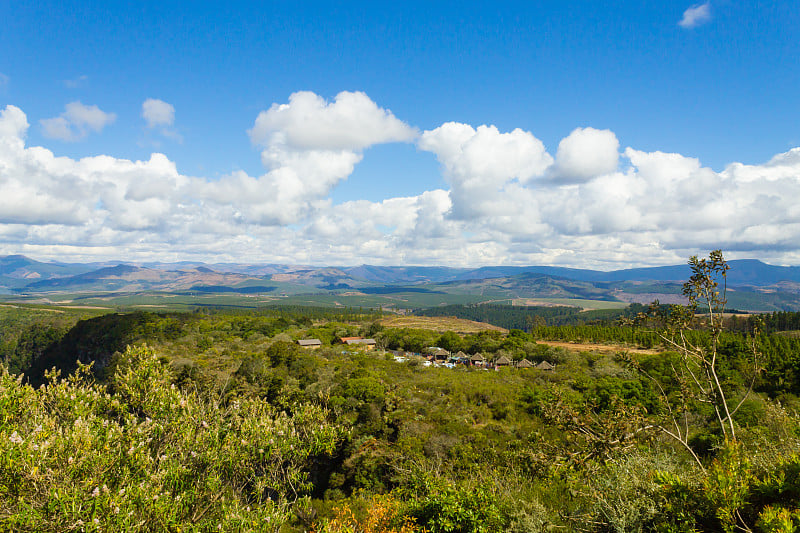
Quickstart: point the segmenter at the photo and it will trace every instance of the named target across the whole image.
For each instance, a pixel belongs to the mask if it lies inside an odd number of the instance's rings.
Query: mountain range
[[[30,295],[50,293],[148,292],[263,294],[270,293],[286,295],[311,294],[332,294],[336,295],[417,293],[470,295],[476,298],[558,298],[631,302],[660,297],[661,301],[679,301],[681,285],[691,274],[688,265],[675,265],[607,271],[545,266],[494,266],[474,268],[363,265],[351,267],[315,267],[302,265],[205,263],[75,263],[42,262],[20,255],[0,256],[0,292],[10,295]],[[729,264],[728,285],[732,299],[747,308],[769,310],[800,307],[800,268],[769,265],[757,260],[731,260]]]

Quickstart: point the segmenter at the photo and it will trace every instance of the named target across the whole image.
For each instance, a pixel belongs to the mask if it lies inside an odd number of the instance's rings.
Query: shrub
[[[224,405],[212,397],[184,391],[172,384],[169,367],[146,347],[128,349],[112,380],[113,394],[92,380],[89,365],[81,365],[76,373],[63,380],[53,371],[46,385],[35,390],[0,367],[0,531],[134,531],[175,530],[276,531],[289,518],[292,505],[308,492],[310,485],[305,471],[313,460],[332,454],[345,432],[329,422],[325,409],[311,405],[297,405],[291,416],[276,410],[260,398],[243,398]]]

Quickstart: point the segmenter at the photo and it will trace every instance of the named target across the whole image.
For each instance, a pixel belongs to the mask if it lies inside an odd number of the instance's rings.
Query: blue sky
[[[23,253],[43,259],[190,259],[329,264],[557,264],[606,268],[683,261],[687,255],[722,246],[733,257],[759,257],[776,263],[800,264],[800,222],[791,201],[800,189],[800,109],[800,12],[792,1],[757,3],[714,0],[699,4],[679,2],[584,2],[406,3],[377,7],[374,3],[160,2],[9,2],[0,6],[0,100],[10,147],[0,158],[0,186],[11,192],[0,203],[0,253]],[[50,162],[39,146],[62,158]],[[264,112],[264,130],[254,128]]]

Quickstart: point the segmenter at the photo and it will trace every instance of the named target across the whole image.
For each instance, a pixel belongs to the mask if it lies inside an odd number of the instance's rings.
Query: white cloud
[[[617,170],[619,156],[618,152],[619,143],[614,133],[609,130],[598,130],[587,126],[587,128],[577,128],[559,143],[556,155],[556,163],[554,169],[554,175],[559,179],[566,181],[584,181],[602,175],[611,173]]]
[[[80,75],[75,78],[66,80],[63,81],[65,87],[72,89],[81,88],[79,87],[85,86],[88,82],[88,75]]]
[[[142,105],[142,116],[147,123],[147,128],[154,128],[158,126],[172,126],[174,123],[175,108],[170,104],[159,99],[147,98]]]
[[[81,135],[76,131],[72,127],[68,120],[64,117],[56,117],[52,118],[39,120],[43,130],[43,135],[48,138],[61,140],[70,142],[74,142],[86,136],[85,135]]]
[[[0,112],[0,140],[8,142],[13,142],[18,145],[25,136],[29,126],[25,113],[20,109],[12,105],[9,105]]]
[[[708,22],[711,20],[711,2],[706,2],[702,4],[693,6],[685,10],[681,19],[678,23],[679,26],[686,29],[691,29]]]
[[[102,111],[95,105],[87,106],[77,101],[69,103],[65,107],[64,117],[77,127],[85,127],[99,133],[105,126],[115,121],[116,117],[115,113],[107,113]]]
[[[148,129],[153,130],[157,129],[159,134],[163,136],[174,140],[180,143],[183,143],[183,138],[173,127],[175,119],[175,110],[174,106],[162,100],[158,99],[148,98],[142,103],[142,116],[146,121]],[[152,141],[153,146],[157,147],[161,144],[156,141]]]
[[[425,131],[417,142],[420,149],[434,153],[442,165],[446,179],[451,186],[452,212],[454,217],[463,219],[477,217],[505,212],[508,208],[504,192],[513,180],[525,184],[541,176],[554,160],[546,151],[542,142],[530,133],[519,129],[503,134],[494,126],[480,126],[476,129],[466,124],[450,122],[430,131]]]
[[[9,105],[0,112],[0,252],[69,259],[136,258],[335,264],[554,264],[611,268],[637,264],[680,263],[689,255],[720,247],[738,254],[796,263],[800,250],[800,148],[779,154],[760,166],[732,163],[719,173],[703,166],[700,160],[673,153],[624,148],[620,165],[619,144],[613,132],[579,127],[557,145],[555,159],[533,134],[519,129],[502,133],[496,127],[449,123],[421,134],[417,146],[437,156],[449,188],[375,202],[356,200],[334,205],[330,191],[352,172],[370,141],[389,142],[383,132],[365,135],[354,118],[338,122],[348,142],[308,137],[290,142],[285,131],[272,127],[261,139],[266,172],[256,177],[240,171],[218,179],[184,176],[167,156],[158,153],[141,162],[101,155],[78,160],[58,156],[44,148],[24,144],[29,121],[20,109]],[[372,114],[360,115],[366,128],[390,114],[374,105]],[[314,123],[314,111],[325,122],[334,103],[310,107],[309,125]],[[405,125],[395,137],[406,142],[413,129]],[[68,128],[78,115],[64,113]],[[290,131],[297,123],[281,122]]]
[[[95,105],[88,106],[76,101],[67,104],[63,113],[58,117],[40,120],[43,129],[43,133],[46,137],[69,142],[79,141],[87,137],[90,131],[101,132],[105,127],[116,120],[116,114],[104,112]]]
[[[340,92],[331,104],[312,92],[303,91],[291,94],[288,104],[273,104],[270,109],[259,114],[252,129],[248,132],[253,143],[266,146],[280,145],[297,150],[338,150],[359,151],[375,144],[391,142],[410,142],[416,137],[416,131],[398,119],[388,110],[380,108],[363,92]]]
[[[288,104],[273,104],[270,109],[259,114],[252,129],[248,132],[253,143],[263,146],[261,159],[268,172],[257,179],[239,172],[203,187],[201,193],[207,202],[218,203],[223,199],[239,198],[241,207],[236,215],[252,223],[267,225],[289,224],[296,222],[316,208],[336,184],[348,177],[362,158],[362,151],[372,145],[390,142],[410,142],[417,134],[415,130],[395,117],[390,111],[380,108],[362,92],[340,92],[331,104],[312,92],[299,92],[291,95]]]

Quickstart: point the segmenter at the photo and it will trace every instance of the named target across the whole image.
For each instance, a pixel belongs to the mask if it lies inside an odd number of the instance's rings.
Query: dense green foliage
[[[417,329],[381,329],[370,315],[304,316],[296,311],[113,314],[61,322],[44,312],[35,316],[17,309],[19,323],[9,315],[0,332],[17,358],[4,357],[6,367],[16,364],[14,373],[2,372],[0,387],[0,530],[43,531],[157,530],[302,531],[518,531],[722,531],[744,522],[754,531],[788,531],[800,526],[800,448],[798,338],[767,332],[757,337],[763,370],[735,417],[738,442],[725,445],[705,404],[683,402],[682,389],[670,375],[679,354],[665,351],[632,357],[624,347],[660,347],[659,337],[651,331],[611,325],[538,325],[530,329],[462,335]],[[373,335],[383,347],[418,352],[432,345],[455,351],[555,363],[557,370],[424,367],[420,357],[397,363],[389,353],[360,351],[334,344],[337,336]],[[726,393],[738,400],[749,383],[747,349],[750,338],[741,332],[721,336],[719,370]],[[704,463],[701,470],[686,451],[654,428],[677,405],[691,412],[690,445]],[[617,344],[618,353],[559,349],[536,341],[546,339]],[[302,350],[292,341],[313,336],[324,341],[321,350]],[[69,379],[43,375],[48,366],[58,366]],[[691,333],[694,343],[707,342],[704,331]],[[21,369],[30,377],[14,378]]]
[[[225,404],[174,386],[168,366],[145,348],[125,352],[107,386],[95,384],[84,366],[66,381],[52,374],[47,385],[34,389],[4,371],[0,377],[0,527],[7,531],[178,531],[190,526],[196,530],[240,530],[277,531],[288,518],[289,506],[311,490],[306,471],[310,464],[333,452],[345,432],[327,421],[326,411],[311,404],[296,406],[289,415],[256,398],[244,397]]]
[[[40,358],[49,346],[61,339],[68,329],[74,325],[81,316],[75,313],[69,314],[57,309],[46,309],[23,306],[2,305],[0,309],[0,359],[11,372],[17,373],[29,369],[34,361]]]
[[[750,315],[743,317],[733,316],[726,322],[726,327],[732,331],[745,332],[753,332],[757,323],[764,330],[768,332],[795,331],[800,330],[800,312],[783,311],[757,315]]]
[[[642,311],[644,307],[639,304],[632,304],[626,308],[618,310],[614,309],[583,311],[579,308],[566,306],[519,306],[488,304],[477,304],[473,305],[446,305],[417,310],[415,314],[420,316],[443,317],[450,316],[487,323],[508,329],[528,330],[533,327],[547,325],[553,326],[566,325],[601,324],[610,324],[622,317],[631,317]]]

